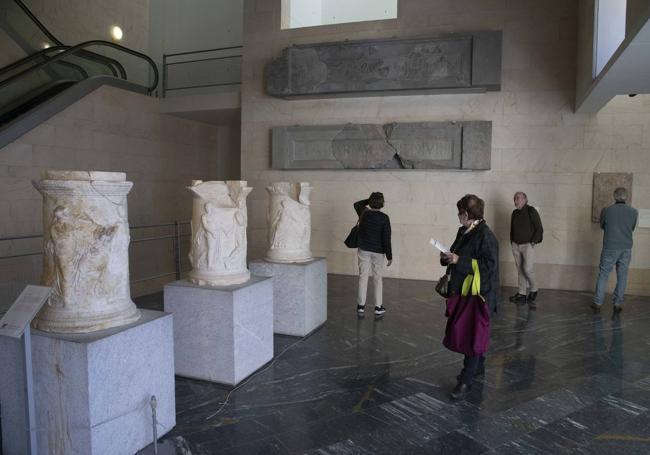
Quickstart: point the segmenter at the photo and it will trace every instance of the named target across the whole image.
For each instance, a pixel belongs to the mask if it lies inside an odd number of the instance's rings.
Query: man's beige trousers
[[[523,244],[518,244],[511,242],[511,245],[514,258],[518,273],[518,280],[519,294],[526,295],[531,292],[537,292],[538,290],[536,283],[534,268],[534,249],[533,245],[529,243]]]

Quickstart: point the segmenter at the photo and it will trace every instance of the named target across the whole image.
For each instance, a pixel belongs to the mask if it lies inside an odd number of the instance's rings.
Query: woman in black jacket
[[[384,256],[387,261],[386,266],[390,266],[392,262],[391,231],[390,218],[380,210],[384,205],[384,195],[379,192],[373,192],[368,199],[354,203],[354,208],[359,217],[358,246],[359,284],[358,288],[357,311],[359,315],[364,315],[365,309],[368,277],[372,274],[373,278],[375,297],[375,305],[374,314],[379,317],[383,316],[386,311],[382,303],[383,286],[382,279],[384,268]]]
[[[467,194],[457,202],[459,220],[462,225],[459,229],[455,240],[450,249],[451,253],[441,253],[441,265],[448,265],[447,273],[450,277],[448,289],[450,296],[460,294],[463,283],[467,275],[472,273],[472,258],[477,260],[480,274],[481,284],[480,291],[492,313],[496,312],[499,299],[498,241],[493,233],[484,220],[484,201],[475,195]],[[485,371],[485,356],[479,356],[471,357],[466,355],[464,359],[464,366],[457,378],[457,385],[451,395],[453,399],[462,399],[469,393],[474,377],[483,375]]]

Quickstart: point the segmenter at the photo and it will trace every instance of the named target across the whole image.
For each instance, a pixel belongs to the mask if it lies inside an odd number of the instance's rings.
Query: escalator
[[[44,26],[21,0],[0,0],[0,72],[0,148],[100,86],[111,85],[144,94],[151,94],[158,84],[158,71],[152,59],[144,54],[109,41],[93,40],[71,45],[62,43]]]

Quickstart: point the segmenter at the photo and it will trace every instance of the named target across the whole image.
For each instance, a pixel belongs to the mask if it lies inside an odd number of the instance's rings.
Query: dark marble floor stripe
[[[355,315],[356,277],[330,275],[328,281],[328,322],[305,340],[279,335],[274,336],[275,353],[280,354],[272,365],[230,394],[227,405],[221,406],[232,388],[183,378],[176,378],[177,426],[165,438],[183,455],[230,454],[374,453],[379,454],[579,453],[650,453],[650,326],[649,297],[626,296],[625,311],[614,316],[608,303],[599,315],[590,312],[591,293],[541,290],[536,311],[504,301],[492,321],[491,347],[487,357],[485,377],[475,381],[467,399],[457,403],[448,398],[462,364],[462,356],[444,349],[441,343],[445,328],[444,301],[436,295],[431,282],[385,279],[384,298],[388,311],[382,320]],[[161,309],[162,295],[138,300],[140,306]],[[515,289],[503,289],[504,300]]]

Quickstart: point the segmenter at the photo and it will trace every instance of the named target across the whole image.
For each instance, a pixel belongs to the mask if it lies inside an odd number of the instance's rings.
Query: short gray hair
[[[617,188],[616,188],[613,194],[614,198],[617,202],[625,202],[628,198],[628,191],[623,187],[619,187]]]
[[[518,195],[522,195],[524,199],[528,202],[528,199],[526,193],[519,191],[514,194],[513,199],[515,199]]]

